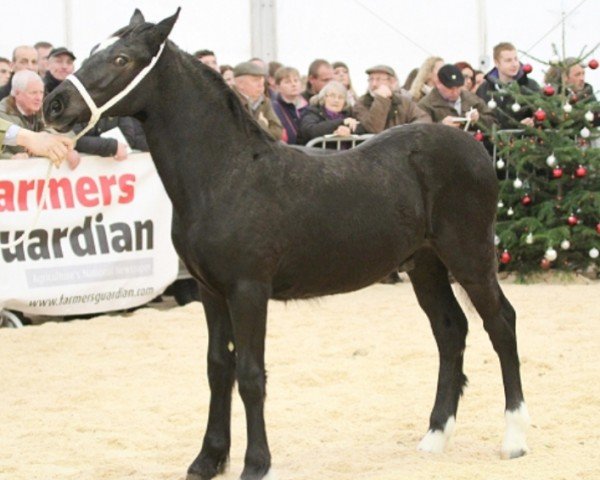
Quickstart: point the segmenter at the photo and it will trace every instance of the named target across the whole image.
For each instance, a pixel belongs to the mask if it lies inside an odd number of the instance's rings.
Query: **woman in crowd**
[[[461,72],[464,78],[464,86],[460,89],[473,92],[472,91],[474,83],[475,72],[472,66],[468,62],[464,61],[459,61],[454,64]]]
[[[234,84],[234,78],[233,67],[229,65],[221,65],[219,68],[224,81],[228,86],[232,87]]]
[[[410,90],[410,94],[413,100],[417,102],[431,91],[434,87],[434,80],[437,74],[437,72],[444,64],[444,60],[440,57],[433,56],[426,59],[421,66],[413,82]]]
[[[338,61],[331,64],[334,72],[333,79],[341,83],[346,87],[348,94],[348,102],[350,107],[353,107],[358,97],[352,86],[351,81],[349,74],[349,70],[347,66],[344,62]]]
[[[485,74],[483,71],[479,70],[474,70],[473,86],[472,87],[471,91],[472,93],[476,93],[478,88],[485,80]]]
[[[364,133],[364,130],[356,119],[351,116],[351,110],[348,101],[347,89],[340,82],[333,80],[326,85],[320,92],[311,99],[311,105],[304,111],[300,120],[300,125],[298,133],[298,144],[305,144],[314,138],[326,135],[347,136]],[[331,145],[332,149],[336,146]]]

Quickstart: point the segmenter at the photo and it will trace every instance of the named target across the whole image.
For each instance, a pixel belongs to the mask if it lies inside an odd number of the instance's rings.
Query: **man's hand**
[[[380,85],[373,93],[378,96],[380,96],[386,98],[391,98],[392,96],[392,91],[390,87],[386,85]]]
[[[535,125],[534,121],[532,117],[528,117],[526,118],[522,119],[520,123],[527,126],[532,127]]]
[[[474,123],[478,121],[480,117],[479,112],[475,109],[471,109],[470,111],[466,112],[465,116],[470,123]]]
[[[446,116],[441,122],[442,124],[453,127],[458,128],[460,127],[460,123],[454,121],[452,116]]]
[[[67,157],[67,153],[73,149],[74,144],[73,140],[65,136],[52,134],[45,132],[33,132],[22,127],[17,135],[17,145],[23,146],[33,155],[47,157],[57,166]]]
[[[127,159],[128,154],[127,153],[127,145],[122,143],[118,143],[117,151],[116,152],[114,157],[117,161],[121,161]]]
[[[76,168],[79,164],[81,160],[81,157],[79,152],[75,150],[70,150],[67,155],[67,161],[69,166],[72,170]]]

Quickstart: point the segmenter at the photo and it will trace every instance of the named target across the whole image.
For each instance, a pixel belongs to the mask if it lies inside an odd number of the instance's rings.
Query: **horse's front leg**
[[[236,373],[239,391],[245,407],[247,430],[247,445],[243,472],[241,476],[241,480],[257,480],[265,478],[268,474],[271,466],[271,457],[268,445],[264,417],[264,403],[266,394],[265,349],[266,323],[268,301],[271,293],[270,286],[264,283],[245,281],[240,281],[228,296],[228,303],[233,325],[234,340],[236,356]]]
[[[227,465],[231,441],[231,404],[232,390],[235,377],[235,355],[233,351],[233,333],[230,315],[227,304],[224,298],[215,296],[201,289],[201,295],[207,323],[209,335],[207,362],[207,371],[211,394],[208,422],[201,451],[188,470],[187,480],[207,480],[223,472]]]

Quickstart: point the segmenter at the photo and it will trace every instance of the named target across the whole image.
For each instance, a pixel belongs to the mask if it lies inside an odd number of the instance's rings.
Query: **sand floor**
[[[404,479],[484,480],[509,479],[600,479],[600,282],[581,285],[503,285],[506,294],[517,310],[523,381],[532,423],[529,435],[530,455],[510,462],[498,458],[504,423],[502,387],[498,361],[477,315],[471,310],[465,368],[470,384],[460,404],[454,440],[445,453],[436,456],[419,452],[415,448],[427,428],[437,374],[437,354],[427,320],[417,304],[410,285],[376,285],[362,291],[311,302],[271,303],[267,345],[268,393],[266,416],[274,469],[279,480],[322,479],[336,480],[357,479],[389,480]],[[200,447],[207,414],[208,390],[205,374],[206,332],[201,304],[195,303],[179,308],[145,308],[125,316],[106,316],[85,320],[0,330],[0,349],[3,359],[0,375],[0,480],[64,479],[117,480],[181,480]],[[245,427],[241,399],[234,392],[233,441],[230,470],[219,479],[236,479],[241,471],[245,445]]]

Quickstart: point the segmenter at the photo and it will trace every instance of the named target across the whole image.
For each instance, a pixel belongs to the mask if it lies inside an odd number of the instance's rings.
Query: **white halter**
[[[134,79],[120,92],[100,107],[97,107],[95,103],[80,80],[74,74],[70,74],[65,80],[69,80],[76,88],[86,103],[91,112],[91,116],[87,126],[75,136],[75,141],[82,137],[86,133],[95,126],[102,114],[113,106],[127,95],[141,82],[154,66],[160,57],[166,43],[166,39],[161,45],[157,53],[152,59],[150,63],[140,71]]]

